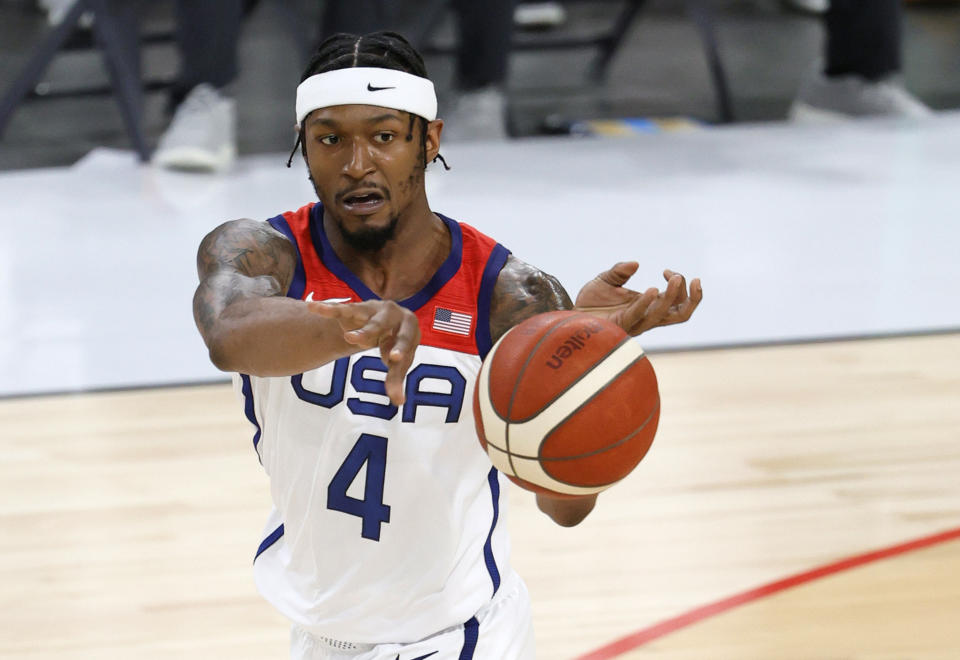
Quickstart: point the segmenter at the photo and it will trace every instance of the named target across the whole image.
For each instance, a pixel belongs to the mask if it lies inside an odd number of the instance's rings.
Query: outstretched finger
[[[650,308],[647,315],[653,319],[655,316],[655,323],[649,327],[654,327],[662,322],[677,305],[682,291],[683,277],[675,273],[668,279],[667,286],[664,291]]]
[[[703,293],[702,286],[701,282],[699,278],[696,278],[691,281],[690,289],[691,291],[691,298],[694,302],[695,305],[700,303],[703,297]]]
[[[664,278],[669,282],[676,276],[679,276],[680,281],[678,294],[676,300],[676,304],[681,304],[687,300],[688,296],[685,277],[681,274],[666,268],[663,273]]]
[[[611,268],[599,274],[597,278],[606,283],[616,287],[621,287],[633,276],[639,267],[639,263],[634,261],[627,262],[618,262]]]
[[[696,278],[690,282],[690,293],[689,297],[677,306],[676,310],[672,311],[664,323],[665,325],[685,322],[690,318],[702,299],[702,287],[699,279]]]
[[[386,341],[392,341],[393,329],[388,314],[382,310],[369,317],[358,327],[349,328],[344,326],[344,339],[351,344],[369,347],[377,346]]]
[[[629,331],[634,336],[663,324],[668,318],[677,298],[679,290],[680,278],[674,275],[670,280],[666,289],[659,295],[651,303],[647,308],[639,325]]]
[[[381,358],[388,369],[385,381],[386,393],[394,405],[402,405],[405,400],[404,383],[406,374],[409,370],[413,362],[416,348],[419,343],[420,335],[419,325],[413,317],[404,320],[384,345],[381,345]]]
[[[316,301],[309,301],[307,305],[308,310],[323,317],[337,320],[345,331],[363,326],[371,316],[371,311],[362,303],[328,303]]]
[[[635,299],[618,315],[612,319],[626,331],[631,334],[637,334],[647,328],[641,329],[645,321],[645,317],[648,309],[657,299],[660,293],[659,289],[653,288],[649,288]]]
[[[419,343],[421,334],[419,324],[414,317],[405,318],[393,334],[390,349],[384,356],[384,363],[388,365],[395,364],[412,363],[414,353]]]
[[[391,361],[391,353],[395,345],[396,338],[394,334],[390,333],[382,333],[378,339],[377,347],[379,348],[381,361],[389,368]]]
[[[381,354],[381,359],[387,367],[387,372],[384,384],[386,393],[392,404],[400,407],[405,401],[404,383],[406,374],[412,361],[412,354],[409,360],[404,359],[405,357],[400,351],[396,350],[396,337],[391,335],[385,335],[381,340],[379,345]]]
[[[699,278],[694,278],[690,284],[690,296],[685,302],[685,316],[684,320],[689,319],[693,312],[701,302],[703,297],[703,292],[701,283]]]

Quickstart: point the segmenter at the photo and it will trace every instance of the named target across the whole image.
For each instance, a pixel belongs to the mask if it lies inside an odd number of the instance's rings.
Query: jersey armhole
[[[490,329],[490,314],[493,293],[500,273],[511,252],[498,243],[493,248],[485,266],[481,280],[477,302],[477,323],[475,333],[475,339],[479,357],[483,360],[492,347],[492,341]]]
[[[300,247],[286,219],[282,214],[266,220],[275,229],[285,235],[295,248],[296,254],[296,263],[293,278],[286,294],[287,297],[293,298],[298,300],[302,299],[304,293],[306,277],[302,257],[300,251]]]

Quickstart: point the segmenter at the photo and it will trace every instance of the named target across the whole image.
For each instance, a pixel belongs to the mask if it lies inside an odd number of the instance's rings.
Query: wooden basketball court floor
[[[514,488],[510,496],[515,565],[531,587],[540,658],[956,658],[960,653],[960,405],[960,334],[654,354],[663,400],[662,425],[650,455],[628,479],[604,495],[592,516],[578,528],[561,529],[539,514],[529,494]],[[0,401],[0,425],[16,442],[6,444],[0,470],[0,585],[0,658],[283,658],[288,626],[255,592],[249,568],[269,499],[266,480],[249,442],[250,433],[229,385],[209,385]],[[947,532],[944,537],[820,577],[810,574],[752,595],[744,593],[859,555]]]
[[[703,277],[706,299],[690,325],[651,332],[644,340],[660,380],[664,411],[652,452],[629,478],[605,494],[591,517],[577,529],[559,529],[537,512],[530,496],[514,488],[510,494],[515,566],[531,587],[540,659],[575,660],[610,658],[884,659],[960,657],[960,390],[959,243],[960,116],[948,116],[920,125],[868,123],[827,128],[744,127],[623,142],[549,141],[450,148],[454,170],[430,181],[435,208],[474,223],[507,243],[518,255],[556,274],[571,289],[615,258],[639,258],[641,285],[654,282],[662,266]],[[130,155],[104,152],[72,168],[0,174],[0,426],[0,658],[279,658],[287,653],[287,625],[255,592],[250,567],[270,498],[239,404],[209,365],[189,315],[193,253],[202,234],[223,218],[260,217],[310,200],[301,172],[282,169],[281,156],[248,158],[229,177],[198,179],[131,167]]]

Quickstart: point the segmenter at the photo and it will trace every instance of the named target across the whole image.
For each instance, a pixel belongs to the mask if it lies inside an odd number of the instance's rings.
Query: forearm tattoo
[[[494,289],[490,315],[491,335],[494,343],[513,326],[534,315],[550,311],[572,309],[573,305],[569,296],[557,279],[511,256],[501,271]]]

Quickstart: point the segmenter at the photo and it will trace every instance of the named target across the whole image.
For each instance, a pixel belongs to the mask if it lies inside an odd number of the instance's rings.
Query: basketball
[[[642,348],[616,324],[582,312],[558,311],[537,315],[512,328],[493,347],[482,363],[474,393],[474,416],[480,442],[496,468],[525,489],[557,496],[575,497],[601,492],[630,473],[648,452],[657,429],[660,406],[656,375]]]

